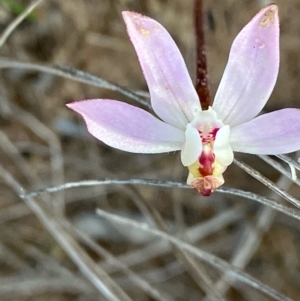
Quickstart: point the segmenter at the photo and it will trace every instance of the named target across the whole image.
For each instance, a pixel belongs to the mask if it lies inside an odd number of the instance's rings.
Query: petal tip
[[[138,20],[139,19],[152,19],[148,17],[141,14],[137,12],[131,11],[122,11],[122,16],[125,22],[129,21],[133,21],[134,22]]]
[[[124,19],[127,18],[133,18],[137,13],[138,15],[138,13],[131,11],[122,11],[122,15]]]
[[[75,111],[76,111],[76,102],[73,102],[65,104],[66,106],[67,107],[72,110]]]
[[[88,101],[86,100],[82,100],[80,101],[74,101],[70,103],[65,104],[67,107],[73,110],[77,110],[76,109],[78,106],[79,108],[82,103]]]
[[[101,99],[84,99],[86,100],[73,101],[75,102],[67,103],[66,106],[70,109],[71,109],[76,112],[81,114],[83,112],[91,110],[91,108],[94,109],[94,107],[102,101]]]
[[[150,33],[153,29],[155,29],[159,28],[156,21],[148,17],[136,12],[130,11],[123,11],[122,14],[125,23],[127,27],[127,31],[131,39],[135,32],[145,37],[148,37]]]
[[[261,10],[258,14],[259,16],[262,15],[261,19],[259,23],[259,27],[266,28],[275,23],[278,23],[279,18],[278,15],[278,6],[275,4],[271,4],[262,9]]]

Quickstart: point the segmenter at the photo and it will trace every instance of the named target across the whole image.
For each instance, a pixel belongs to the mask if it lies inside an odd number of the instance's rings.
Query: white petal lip
[[[214,144],[214,153],[216,157],[217,160],[222,164],[226,166],[230,165],[233,161],[234,156],[233,153],[232,149],[229,143],[230,132],[230,128],[227,124],[221,128],[217,132]]]
[[[222,119],[225,124],[229,124],[231,127],[248,121],[257,116],[264,106],[268,99],[275,85],[279,68],[279,26],[278,9],[276,5],[272,4],[261,10],[242,30],[235,39],[232,45],[228,62],[214,100],[213,109],[217,111],[218,117]]]
[[[136,51],[150,92],[152,106],[156,114],[167,123],[183,130],[185,130],[186,125],[193,119],[193,114],[196,109],[201,110],[199,99],[190,77],[184,61],[178,48],[170,35],[163,26],[151,18],[132,12],[122,12],[126,24],[128,33]]]
[[[73,103],[66,105],[81,115],[85,120],[88,130],[93,136],[110,146],[125,151],[136,153],[160,153],[173,151],[181,149],[185,139],[184,132],[174,127],[163,122],[147,112],[137,107],[119,101],[104,99],[92,99]]]
[[[233,128],[231,128],[230,139],[230,144],[233,150],[233,151],[254,154],[261,154],[274,155],[293,152],[300,149],[300,109],[283,109],[259,116],[248,122]]]
[[[185,142],[181,152],[181,159],[182,163],[184,166],[188,166],[194,163],[198,158],[202,151],[202,141],[199,134],[198,130],[193,126],[189,124],[188,124],[186,128],[185,135]]]

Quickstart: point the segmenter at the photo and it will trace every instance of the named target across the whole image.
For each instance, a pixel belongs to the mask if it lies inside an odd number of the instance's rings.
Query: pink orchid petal
[[[231,129],[230,136],[230,144],[233,150],[239,152],[255,154],[264,154],[273,155],[293,152],[300,149],[300,109],[283,109],[259,116],[248,122],[237,126]]]
[[[149,113],[141,109],[119,101],[103,99],[92,99],[68,104],[67,106],[78,113],[82,115],[87,125],[88,130],[93,136],[110,146],[121,150],[136,153],[162,153],[176,150],[180,150],[183,145],[185,139],[184,132],[176,128],[161,121]]]
[[[167,123],[184,130],[187,123],[193,119],[193,113],[195,109],[201,110],[199,100],[183,59],[174,41],[167,31],[156,21],[148,17],[132,12],[123,12],[123,17],[127,26],[127,30],[138,56],[145,78],[147,82],[151,98],[151,103],[154,110],[159,117]]]
[[[276,5],[269,5],[258,13],[242,30],[235,39],[232,45],[228,62],[214,101],[213,108],[224,123],[234,126],[250,120],[256,116],[261,111],[268,99],[274,87],[277,78],[279,66],[279,28],[278,9]]]

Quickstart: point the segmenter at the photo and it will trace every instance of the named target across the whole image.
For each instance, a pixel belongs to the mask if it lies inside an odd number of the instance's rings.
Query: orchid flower
[[[204,195],[209,195],[224,182],[223,173],[233,161],[234,155],[232,151],[253,154],[264,154],[273,155],[292,152],[300,149],[300,109],[283,109],[256,117],[265,105],[274,87],[278,75],[279,63],[279,28],[278,7],[273,4],[264,8],[242,29],[233,42],[226,67],[212,106],[206,110],[202,110],[199,99],[182,57],[175,43],[165,28],[153,19],[134,12],[123,12],[123,17],[126,24],[128,33],[137,53],[149,90],[152,107],[158,118],[139,108],[119,101],[107,99],[90,99],[66,105],[83,116],[89,132],[95,137],[111,147],[134,153],[161,153],[181,150],[181,162],[189,171],[187,183]]]

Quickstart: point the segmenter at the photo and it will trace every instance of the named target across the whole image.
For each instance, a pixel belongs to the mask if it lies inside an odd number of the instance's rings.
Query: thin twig
[[[298,220],[300,220],[300,212],[298,209],[290,208],[286,206],[281,204],[280,202],[273,200],[267,198],[254,193],[241,190],[224,187],[220,187],[217,191],[217,192],[221,192],[227,194],[239,196],[247,199],[255,201],[269,207],[282,213],[286,215],[294,218]]]
[[[296,179],[293,178],[292,171],[290,172],[283,167],[280,163],[268,156],[264,155],[259,155],[260,158],[265,162],[281,173],[281,174],[285,175],[288,179],[297,185],[300,186],[300,178],[299,180],[296,176]]]
[[[142,185],[158,187],[173,188],[177,188],[192,189],[187,184],[179,182],[167,181],[163,181],[148,179],[104,179],[102,180],[90,180],[74,182],[71,182],[56,186],[52,187],[48,187],[43,189],[38,190],[29,192],[25,195],[21,195],[21,197],[34,197],[42,194],[49,193],[60,192],[58,191],[64,190],[81,187],[86,187],[106,185],[110,185],[114,184],[121,185],[129,184],[134,185]]]
[[[169,188],[192,189],[187,184],[180,182],[167,181],[163,181],[148,179],[106,179],[102,180],[92,180],[73,182],[66,183],[62,185],[51,187],[29,192],[25,194],[20,195],[21,198],[33,197],[44,194],[58,192],[64,190],[81,187],[85,187],[107,185],[141,185],[158,187]],[[237,189],[228,188],[228,187],[223,186],[216,190],[216,192],[239,196],[251,200],[261,203],[294,218],[300,220],[300,211],[283,205],[280,203],[261,196],[257,194]],[[276,187],[274,183],[272,184]]]
[[[237,159],[234,159],[234,163],[253,177],[272,190],[279,195],[292,204],[298,208],[300,208],[300,201],[285,191],[281,189],[274,183],[265,177],[260,173],[243,162]]]
[[[275,156],[282,160],[288,164],[293,166],[295,168],[300,171],[300,164],[294,160],[290,157],[286,155],[280,154],[282,155],[279,155]]]

